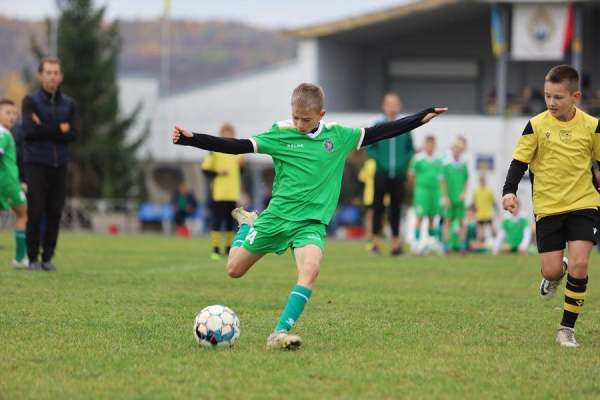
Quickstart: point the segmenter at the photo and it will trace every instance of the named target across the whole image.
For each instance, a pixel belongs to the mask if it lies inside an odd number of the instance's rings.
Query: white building
[[[562,29],[567,1],[502,1],[499,5],[499,17],[510,50],[499,57],[493,55],[490,34],[492,2],[482,0],[424,0],[361,16],[291,31],[300,41],[296,59],[291,62],[171,93],[167,96],[159,96],[159,82],[152,76],[124,76],[120,77],[121,103],[127,113],[142,99],[144,107],[140,121],[150,120],[151,132],[139,155],[142,161],[150,156],[155,163],[188,165],[183,172],[192,181],[201,179],[196,163],[204,158],[206,152],[171,144],[171,127],[176,124],[197,132],[216,134],[221,124],[227,120],[235,124],[238,136],[243,138],[267,130],[272,123],[290,117],[289,101],[293,87],[302,82],[313,82],[322,86],[326,94],[326,120],[357,127],[365,127],[379,107],[382,95],[388,91],[397,91],[401,96],[407,113],[433,106],[448,106],[451,112],[414,132],[415,143],[419,147],[426,133],[437,136],[439,149],[447,149],[452,139],[459,134],[467,138],[473,173],[478,159],[492,159],[492,170],[487,172],[488,180],[500,198],[502,184],[515,144],[528,120],[527,116],[511,117],[485,116],[487,94],[498,86],[496,103],[510,111],[521,104],[518,99],[525,88],[542,89],[545,73],[554,65],[566,62],[576,65],[581,72],[583,90],[593,93],[600,88],[600,6],[596,1],[574,1],[575,50],[570,58],[539,61],[517,60],[510,52],[520,45],[516,24],[523,10],[523,5],[534,8],[524,30],[533,34],[542,26],[546,41]],[[255,165],[269,165],[269,157],[250,155],[248,160]],[[261,183],[255,181],[250,196],[257,196]],[[476,186],[477,174],[472,173],[471,188]]]

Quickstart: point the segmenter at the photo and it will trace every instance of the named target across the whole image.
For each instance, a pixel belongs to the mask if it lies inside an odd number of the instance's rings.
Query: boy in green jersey
[[[389,138],[395,137],[418,127],[447,110],[447,108],[430,108],[408,117],[363,129],[343,127],[334,123],[328,125],[321,120],[326,112],[323,108],[324,94],[318,85],[304,83],[297,86],[292,95],[292,119],[275,123],[267,132],[244,139],[223,138],[200,134],[175,126],[172,135],[173,144],[189,145],[206,150],[232,154],[259,153],[270,155],[274,161],[275,173],[272,198],[266,210],[259,215],[238,208],[231,214],[239,221],[240,227],[232,244],[226,268],[228,274],[234,278],[242,277],[251,267],[267,253],[281,254],[291,247],[297,265],[298,279],[275,330],[267,339],[267,349],[298,349],[301,344],[301,337],[288,333],[300,316],[311,295],[319,272],[324,250],[325,229],[335,210],[340,193],[343,170],[347,155],[352,151]]]
[[[452,160],[446,163],[443,168],[441,178],[441,185],[445,208],[444,214],[443,231],[443,239],[446,255],[450,250],[448,244],[450,226],[454,220],[458,221],[459,225],[460,251],[462,255],[467,255],[466,231],[464,221],[466,214],[466,209],[465,200],[467,191],[468,173],[468,168],[466,162],[461,159],[461,155],[464,150],[464,146],[460,140],[456,139],[452,143],[451,147],[452,155]]]
[[[19,181],[17,164],[15,143],[10,130],[15,124],[17,119],[17,112],[13,101],[6,99],[0,99],[0,208],[5,210],[12,209],[16,215],[15,231],[16,251],[13,267],[16,269],[27,269],[29,265],[28,259],[25,255],[26,251],[25,230],[27,219],[27,199]]]
[[[432,136],[427,136],[425,140],[423,151],[416,154],[411,161],[409,165],[409,183],[414,187],[413,196],[413,207],[416,215],[415,232],[415,243],[420,242],[421,225],[423,217],[427,217],[429,229],[429,237],[435,238],[437,235],[435,224],[435,217],[439,214],[440,208],[441,187],[440,186],[440,176],[442,172],[442,164],[440,158],[434,157],[435,143],[435,138]]]
[[[504,253],[512,253],[527,254],[532,234],[529,220],[526,214],[520,210],[520,205],[517,199],[515,203],[514,212],[512,215],[508,216],[502,221],[501,228],[496,237],[493,254]]]

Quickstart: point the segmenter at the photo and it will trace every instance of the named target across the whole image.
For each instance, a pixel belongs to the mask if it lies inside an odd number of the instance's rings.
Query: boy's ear
[[[581,92],[578,91],[573,94],[574,103],[576,103],[580,100],[581,96]]]
[[[319,120],[321,120],[324,116],[326,114],[326,110],[324,109],[320,111],[319,116]]]

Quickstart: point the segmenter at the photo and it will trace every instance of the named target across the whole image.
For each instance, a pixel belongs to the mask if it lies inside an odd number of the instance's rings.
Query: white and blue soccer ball
[[[414,253],[420,255],[443,254],[443,249],[441,243],[434,237],[427,237],[421,239],[414,248]]]
[[[226,306],[220,305],[212,305],[203,309],[195,318],[193,332],[196,339],[201,347],[233,347],[241,335],[240,321],[235,312]]]

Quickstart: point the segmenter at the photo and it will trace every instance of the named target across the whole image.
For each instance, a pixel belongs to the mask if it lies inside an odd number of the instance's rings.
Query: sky
[[[171,0],[171,13],[172,18],[202,21],[214,19],[240,21],[251,25],[274,29],[285,28],[297,28],[345,18],[413,2],[418,0],[262,0],[219,0],[215,1],[199,0]],[[164,7],[164,0],[94,0],[97,6],[106,5],[108,19],[155,19],[162,14]],[[57,15],[56,0],[0,0],[0,15],[23,19],[35,20]]]

